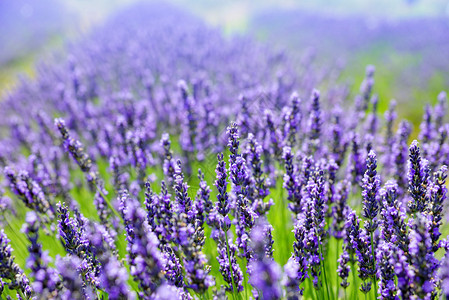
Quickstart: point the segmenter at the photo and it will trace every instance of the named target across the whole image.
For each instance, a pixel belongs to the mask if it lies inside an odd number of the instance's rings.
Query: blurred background
[[[357,90],[363,78],[366,65],[371,64],[376,66],[376,77],[375,92],[380,96],[380,110],[385,110],[389,100],[394,97],[400,103],[416,104],[416,112],[413,105],[406,106],[404,114],[411,120],[420,119],[422,103],[436,101],[437,94],[449,86],[449,0],[261,0],[224,0],[220,1],[202,0],[173,0],[167,1],[198,16],[211,26],[218,27],[227,35],[245,34],[276,48],[285,49],[292,55],[313,55],[316,64],[338,64],[345,67],[341,80],[349,83],[353,91]],[[137,1],[129,0],[0,0],[0,93],[12,87],[20,72],[33,77],[33,66],[37,61],[48,58],[54,51],[59,51],[70,41],[75,41],[103,22],[110,16]]]

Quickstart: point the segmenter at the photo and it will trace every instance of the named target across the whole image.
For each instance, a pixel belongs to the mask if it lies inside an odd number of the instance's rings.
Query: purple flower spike
[[[391,243],[382,242],[378,247],[376,257],[379,267],[378,266],[379,288],[379,292],[382,299],[388,299],[399,300],[397,288],[395,282],[395,262],[394,258],[395,248],[393,244]]]
[[[440,231],[442,216],[443,207],[447,192],[446,182],[448,167],[443,165],[434,175],[434,179],[431,185],[430,190],[430,197],[427,210],[427,217],[429,221],[430,226],[429,231],[432,242],[432,250],[435,252],[440,248],[439,239],[441,235]]]
[[[443,297],[446,297],[446,300],[449,296],[449,252],[446,252],[441,262],[439,276],[438,276],[441,283]]]
[[[288,194],[287,199],[290,203],[288,205],[289,209],[296,215],[300,213],[302,209],[301,200],[302,199],[301,192],[302,185],[299,184],[298,179],[297,171],[293,162],[294,158],[290,147],[284,147],[283,151],[283,155],[285,168],[284,180],[283,187],[287,190]]]
[[[398,185],[399,189],[398,191],[400,195],[403,195],[407,189],[408,185],[407,178],[403,175],[406,171],[406,165],[408,154],[408,139],[411,133],[411,125],[406,121],[401,121],[397,134],[396,141],[393,145],[392,151],[392,155],[394,170],[393,169],[394,177]]]
[[[349,275],[350,269],[349,264],[348,266],[349,260],[350,260],[349,255],[346,249],[344,249],[343,252],[337,262],[338,262],[337,272],[338,276],[343,280],[340,284],[345,290],[350,284],[347,280]]]
[[[139,285],[141,297],[150,297],[156,290],[158,285],[164,281],[165,260],[158,248],[159,242],[155,234],[150,231],[150,227],[146,219],[146,214],[138,201],[130,197],[125,191],[122,195],[120,208],[125,225],[126,233],[128,256],[128,261],[130,265],[130,272]]]
[[[172,186],[174,182],[175,171],[176,167],[175,161],[173,157],[173,153],[171,149],[171,144],[170,137],[168,133],[164,133],[162,136],[160,143],[163,149],[163,168],[164,174],[167,180],[168,180],[169,186]]]
[[[249,265],[250,275],[249,282],[258,292],[259,299],[268,299],[272,300],[276,299],[280,299],[282,295],[279,283],[281,276],[281,271],[279,266],[271,257],[267,257],[266,254],[266,226],[272,226],[261,220],[257,224],[252,231],[250,236],[251,246],[254,252],[254,257]]]
[[[349,238],[350,246],[355,252],[357,256],[359,265],[359,276],[363,282],[360,288],[361,291],[366,294],[371,290],[371,283],[370,279],[375,275],[375,270],[373,269],[374,263],[374,259],[372,253],[368,235],[365,230],[360,230],[360,221],[356,215],[354,211],[350,211],[346,223],[347,233]]]
[[[31,178],[28,172],[22,171],[17,174],[9,167],[5,167],[4,172],[10,183],[11,190],[22,200],[27,207],[41,214],[43,218],[53,218],[53,213],[52,208],[43,191],[39,184]]]
[[[227,178],[226,164],[223,159],[223,153],[218,154],[218,163],[216,169],[216,178],[215,185],[218,191],[217,198],[217,210],[224,218],[229,213],[230,207],[230,200],[227,193],[227,182],[226,178]]]
[[[236,257],[236,253],[238,249],[232,242],[233,241],[229,240],[227,245],[225,241],[219,241],[218,246],[218,255],[217,259],[219,263],[219,270],[227,284],[226,290],[231,291],[239,292],[243,291],[243,274],[237,262]]]
[[[302,282],[298,278],[298,271],[300,266],[293,256],[288,261],[284,267],[284,271],[282,280],[282,284],[286,290],[286,295],[285,295],[288,300],[297,300],[301,299],[302,294],[304,290],[299,287]]]
[[[15,257],[11,255],[13,250],[10,245],[10,241],[6,235],[3,229],[1,229],[0,234],[0,278],[7,281],[2,281],[2,286],[3,284],[7,285],[10,290],[20,290],[25,296],[30,297],[32,296],[33,292],[28,279],[19,265],[15,263]]]
[[[429,223],[425,216],[421,214],[417,214],[411,224],[410,240],[409,249],[411,268],[413,272],[413,284],[412,288],[414,295],[421,299],[428,298],[435,289],[435,282],[436,270],[438,266],[438,261],[434,256],[432,249],[432,240],[428,231]]]
[[[319,150],[321,133],[322,121],[322,114],[320,106],[320,92],[317,90],[313,90],[311,97],[311,102],[310,115],[308,123],[308,138],[309,138],[307,150],[307,154],[313,154]]]
[[[61,298],[66,300],[71,299],[93,299],[94,294],[90,286],[86,286],[82,278],[82,273],[84,268],[83,261],[76,256],[69,255],[62,258],[57,255],[56,262],[56,267],[62,279],[62,285],[64,286],[64,290],[62,292]]]
[[[426,196],[429,178],[429,173],[428,164],[426,160],[421,160],[420,151],[418,143],[415,139],[412,143],[409,149],[409,170],[408,174],[409,192],[411,194],[412,200],[408,203],[408,207],[411,213],[423,212],[426,207]]]
[[[370,233],[373,233],[377,228],[377,216],[379,207],[378,204],[378,194],[380,183],[380,176],[378,175],[376,170],[377,166],[377,158],[375,153],[372,149],[367,157],[366,164],[367,166],[363,180],[363,187],[362,196],[364,201],[362,215],[369,221],[365,225],[366,230]]]
[[[30,255],[27,261],[27,267],[32,270],[30,275],[34,278],[32,285],[34,292],[44,297],[53,297],[57,295],[57,290],[60,282],[59,275],[56,270],[48,266],[50,259],[47,251],[42,251],[42,245],[38,243],[40,222],[35,212],[32,211],[27,213],[26,218],[26,222],[22,230],[27,236],[31,244],[28,248]]]
[[[408,252],[409,238],[405,212],[398,199],[398,185],[393,181],[388,181],[383,189],[380,190],[380,195],[382,203],[382,209],[380,213],[381,235],[382,239],[386,242],[391,242],[400,249],[405,252]]]

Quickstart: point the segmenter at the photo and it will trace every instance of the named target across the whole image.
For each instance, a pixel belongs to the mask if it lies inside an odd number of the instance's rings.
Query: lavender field
[[[139,3],[124,8],[67,45],[56,54],[35,64],[33,77],[18,77],[12,87],[3,91],[0,103],[0,238],[0,299],[316,299],[449,299],[449,203],[446,183],[449,161],[449,130],[447,88],[449,38],[444,20],[410,23],[386,30],[381,28],[370,35],[350,22],[329,26],[329,20],[308,19],[307,15],[277,13],[256,15],[250,26],[257,34],[227,34],[179,6],[160,3]],[[389,38],[398,48],[423,58],[414,65],[401,60],[402,72],[390,72],[388,79],[378,77],[389,67],[368,50]],[[403,36],[403,27],[421,29],[425,45]],[[333,30],[348,33],[348,27],[356,31],[335,43]],[[290,36],[292,32],[314,21],[316,25]],[[305,43],[318,36],[312,53]],[[361,64],[358,55],[381,65]],[[433,75],[439,77],[438,84],[432,84]]]

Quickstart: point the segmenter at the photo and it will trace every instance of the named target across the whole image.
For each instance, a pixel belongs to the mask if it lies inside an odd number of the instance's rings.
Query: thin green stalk
[[[17,290],[19,294],[22,299],[28,299],[24,294],[21,289],[17,289]]]
[[[245,288],[244,286],[245,290],[245,298],[248,299],[248,289],[247,285],[249,278],[246,276],[248,276],[248,272],[245,272],[244,279],[245,281],[244,282]],[[244,260],[246,267],[247,270],[248,268],[248,261],[246,257],[245,256]]]
[[[371,247],[373,259],[373,269],[374,273],[373,275],[374,287],[373,287],[375,298],[376,300],[378,297],[377,292],[377,288],[376,271],[375,273],[376,265],[376,260],[374,252],[374,235],[372,231],[371,233]]]
[[[104,199],[105,201],[108,205],[112,211],[117,217],[121,218],[121,216],[115,209],[109,200],[104,194],[95,182],[94,184],[96,188],[96,189]]]
[[[288,209],[288,200],[284,197],[283,186],[281,186],[281,201],[282,205],[281,210],[282,218],[284,226],[283,225],[284,232],[283,230],[284,235],[283,237],[285,249],[283,252],[284,253],[283,257],[284,261],[287,261],[288,259],[288,250],[290,246],[288,243],[287,235],[286,237],[285,235],[288,230],[288,224],[287,219],[286,212]],[[287,253],[287,255],[284,254]]]
[[[316,294],[316,290],[314,289],[313,284],[310,277],[308,277],[306,281],[305,281],[307,285],[305,288],[307,288],[307,289],[309,293],[307,294],[311,295],[311,299],[312,298],[315,300],[317,296]]]
[[[226,246],[228,259],[229,263],[231,278],[231,287],[233,298],[234,300],[235,298],[235,292],[234,287],[235,285],[233,275],[232,265],[230,255],[229,245],[228,240],[228,231],[225,231]]]
[[[329,299],[331,299],[328,285],[327,280],[325,268],[324,263],[321,258],[323,258],[323,253],[322,246],[323,245],[319,244],[320,256],[320,261],[321,267],[322,265],[324,279],[326,287],[327,297]]]
[[[347,298],[346,287],[344,290],[344,300],[348,299]]]
[[[339,250],[340,249],[339,246],[339,241],[341,240],[337,239],[336,240],[337,245],[336,254],[336,261],[335,259],[336,265],[336,271],[338,267]],[[339,278],[338,276],[336,277],[337,279],[336,296],[335,299],[338,299],[339,293]]]
[[[355,264],[353,260],[352,258],[351,260],[351,266],[353,278],[353,296],[355,300],[357,297],[357,282],[356,275]],[[352,257],[353,259],[353,255],[351,255],[351,259]]]

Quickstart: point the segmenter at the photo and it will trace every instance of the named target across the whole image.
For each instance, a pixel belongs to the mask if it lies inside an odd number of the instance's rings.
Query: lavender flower
[[[434,281],[436,268],[438,267],[438,260],[434,257],[432,249],[432,240],[428,231],[428,220],[421,214],[417,214],[411,225],[409,250],[411,266],[411,270],[413,271],[413,284],[412,288],[414,295],[421,299],[429,297],[434,289]]]
[[[291,147],[284,147],[283,154],[285,169],[284,180],[283,187],[287,190],[288,194],[287,199],[290,203],[288,205],[289,209],[295,214],[300,213],[302,209],[301,200],[302,199],[301,192],[302,185],[299,184],[298,179],[297,171],[294,165],[293,161],[294,157],[291,151]]]
[[[237,248],[230,239],[227,243],[224,241],[219,241],[218,246],[218,254],[217,259],[219,263],[219,270],[228,286],[225,288],[229,291],[235,291],[239,292],[243,291],[243,274],[237,262],[236,257]]]
[[[198,178],[200,181],[199,185],[199,189],[195,198],[195,203],[194,203],[196,214],[196,218],[202,227],[209,214],[213,208],[213,203],[210,199],[210,195],[211,191],[207,183],[204,178],[204,173],[199,168],[198,173]]]
[[[291,106],[291,110],[288,116],[287,124],[288,128],[287,141],[289,146],[291,147],[295,144],[297,140],[298,134],[300,131],[301,124],[302,118],[301,109],[300,111],[301,100],[296,92],[293,92],[290,97]]]
[[[394,163],[394,178],[397,183],[399,188],[399,192],[401,195],[406,191],[408,183],[407,182],[407,178],[403,175],[406,170],[406,166],[408,147],[408,139],[411,132],[411,125],[406,121],[402,121],[399,125],[397,133],[396,141],[393,145],[392,152]]]
[[[446,198],[447,190],[446,186],[447,170],[447,166],[442,166],[434,175],[434,181],[430,188],[430,197],[427,210],[427,217],[429,221],[429,231],[432,243],[432,250],[435,252],[440,248],[439,239],[441,235],[440,230],[442,216],[443,204]]]
[[[381,198],[382,208],[380,213],[381,235],[383,240],[388,243],[392,243],[404,252],[408,252],[409,239],[406,221],[406,215],[401,206],[401,204],[398,199],[398,192],[397,194],[398,186],[394,181],[388,181],[385,185],[384,189],[381,189],[379,194]]]
[[[165,132],[162,136],[160,143],[163,149],[163,170],[167,180],[168,180],[169,186],[173,185],[175,172],[176,167],[174,158],[173,157],[173,153],[171,149],[171,144],[169,135]]]
[[[15,257],[11,255],[13,250],[10,245],[10,241],[6,235],[3,229],[0,232],[0,278],[4,279],[2,280],[2,285],[6,284],[10,290],[17,290],[22,292],[26,297],[30,297],[33,295],[33,291],[30,285],[29,280],[20,267],[16,262],[15,264]],[[7,280],[5,283],[3,280]]]
[[[254,254],[254,259],[249,263],[250,275],[249,282],[257,291],[259,297],[265,299],[281,299],[281,292],[279,282],[281,275],[281,270],[277,263],[270,257],[266,256],[265,226],[269,226],[263,222],[261,220],[252,231],[250,236],[251,244]]]
[[[266,127],[265,135],[267,140],[265,148],[270,150],[269,151],[270,153],[275,159],[279,160],[282,154],[281,136],[280,138],[281,133],[276,128],[275,123],[274,125],[273,115],[271,111],[267,109],[265,109],[264,114],[265,119]]]
[[[187,221],[192,224],[194,223],[196,213],[194,209],[193,203],[188,193],[188,185],[184,181],[184,176],[181,170],[181,163],[178,159],[177,165],[177,169],[175,173],[174,182],[175,198],[178,205],[179,210],[180,213],[184,213],[187,217]]]
[[[409,193],[411,194],[412,200],[408,204],[408,208],[412,213],[423,212],[426,207],[426,197],[427,189],[429,178],[429,171],[427,167],[427,160],[422,161],[420,155],[420,151],[418,145],[418,143],[415,139],[412,143],[409,149],[410,153],[408,178],[409,186]]]
[[[331,149],[332,157],[336,164],[340,167],[342,164],[346,154],[349,142],[347,138],[344,133],[344,127],[342,123],[342,110],[340,106],[338,106],[333,110],[331,118],[332,118],[331,133],[332,146]]]
[[[413,288],[415,284],[414,281],[414,272],[410,266],[408,262],[408,256],[400,249],[394,249],[396,250],[394,270],[397,277],[397,286],[399,291],[398,295],[402,299],[410,299],[413,292]]]
[[[439,278],[441,281],[442,293],[443,297],[446,297],[446,300],[449,296],[449,255],[446,251],[446,253],[441,261],[439,276]]]
[[[346,180],[338,183],[335,192],[333,196],[334,198],[334,205],[332,209],[333,222],[331,227],[335,238],[339,239],[343,238],[344,234],[344,224],[346,217],[346,213],[348,208],[347,201],[350,189],[350,183]]]
[[[49,297],[47,298],[57,297],[60,282],[59,275],[54,269],[48,266],[50,259],[47,251],[42,251],[42,245],[38,243],[39,233],[38,233],[40,225],[39,222],[38,217],[35,212],[28,212],[26,216],[26,222],[22,230],[27,236],[31,244],[28,248],[30,255],[27,261],[27,266],[31,271],[31,276],[34,280],[32,286],[33,291],[43,297]]]
[[[93,292],[90,286],[86,286],[83,281],[81,273],[83,268],[83,264],[82,260],[75,256],[70,255],[63,258],[59,257],[56,258],[56,267],[62,279],[62,284],[64,287],[61,297],[63,299],[93,299]]]
[[[246,257],[248,264],[251,259],[252,255],[252,251],[248,245],[249,239],[249,234],[251,230],[255,224],[256,214],[248,204],[248,200],[243,195],[239,194],[237,201],[237,207],[236,211],[238,220],[237,219],[236,232],[237,237],[236,241],[237,245],[242,251],[243,257]]]
[[[229,163],[231,165],[235,164],[236,162],[237,157],[241,155],[238,153],[239,149],[239,136],[238,127],[236,123],[232,123],[227,129],[228,139],[228,147],[230,152],[230,156]]]
[[[419,139],[423,142],[421,143],[426,144],[432,140],[435,132],[434,125],[432,121],[432,116],[431,107],[428,103],[425,108],[425,112],[423,116],[423,120],[420,126],[420,130]]]
[[[127,248],[128,252],[128,261],[130,265],[131,273],[134,279],[139,285],[141,297],[150,297],[155,292],[157,288],[164,280],[163,272],[166,263],[158,247],[159,242],[154,233],[149,230],[149,226],[146,220],[146,214],[137,201],[130,198],[126,192],[124,192],[121,199],[121,208],[122,217],[125,223],[126,233],[126,237],[128,244]]]
[[[171,284],[182,289],[184,286],[183,268],[178,258],[174,252],[173,249],[170,248],[165,251],[164,255],[166,256],[166,263],[167,261],[165,272],[165,276],[168,281]]]
[[[361,291],[366,294],[371,290],[371,283],[370,278],[373,278],[375,274],[375,270],[373,268],[374,264],[374,260],[371,249],[372,245],[370,246],[369,238],[365,230],[360,230],[360,222],[354,211],[350,211],[348,215],[347,222],[348,233],[351,248],[354,249],[358,259],[359,267],[359,277],[362,279],[363,283],[360,288]]]
[[[253,135],[254,134],[248,134],[248,142],[245,155],[248,163],[248,167],[250,167],[252,178],[251,182],[254,182],[254,188],[252,188],[252,195],[250,195],[253,200],[253,208],[259,215],[263,215],[267,213],[272,204],[270,200],[268,203],[264,202],[264,198],[269,195],[269,190],[267,186],[267,179],[265,175],[262,167],[263,161],[261,158],[262,154],[262,146],[258,144]]]
[[[284,267],[284,271],[282,281],[282,285],[285,286],[286,292],[286,298],[289,300],[299,300],[303,292],[303,290],[299,288],[300,283],[301,283],[298,279],[298,271],[299,265],[297,261],[292,257],[288,261]]]
[[[365,223],[365,228],[369,233],[373,233],[377,228],[378,224],[377,224],[378,202],[378,192],[380,184],[380,178],[377,174],[376,170],[377,166],[377,158],[375,153],[372,151],[368,154],[367,161],[367,166],[363,180],[363,187],[362,196],[364,200],[363,205],[363,210],[362,215],[367,219],[367,223]]]
[[[314,154],[319,148],[321,132],[322,122],[321,118],[322,118],[321,114],[322,114],[319,101],[320,95],[319,91],[313,90],[311,98],[311,102],[310,115],[308,123],[308,133],[309,143],[307,153]]]
[[[346,249],[344,249],[343,252],[340,257],[337,261],[338,263],[337,272],[338,276],[343,280],[340,284],[345,290],[350,284],[347,280],[349,275],[350,269],[348,265],[350,258],[349,260],[349,255]]]
[[[48,217],[51,219],[53,217],[53,213],[51,205],[45,196],[41,188],[38,183],[33,180],[26,171],[22,171],[17,174],[10,168],[6,167],[4,172],[10,183],[11,190],[22,200],[27,207],[31,209],[36,211],[41,214],[43,218]]]
[[[393,126],[395,121],[397,117],[396,108],[397,104],[395,100],[391,100],[389,104],[388,110],[386,111],[384,115],[386,123],[386,129],[384,143],[384,157],[383,164],[388,172],[393,164],[394,159],[393,150],[392,150],[395,145],[396,140],[393,131]]]
[[[352,147],[351,152],[348,163],[349,164],[348,169],[348,176],[353,186],[357,186],[361,183],[361,179],[365,171],[365,165],[363,162],[363,157],[361,151],[361,145],[359,140],[359,136],[357,134],[353,134],[351,139],[351,143]]]
[[[378,247],[378,251],[376,257],[377,261],[379,265],[378,269],[379,287],[379,291],[381,299],[399,299],[398,294],[397,288],[395,282],[394,252],[395,248],[393,244],[384,242],[382,242]]]
[[[298,291],[299,286],[308,276],[310,250],[315,246],[314,251],[317,251],[316,239],[308,240],[313,236],[309,236],[308,233],[312,227],[311,220],[307,219],[304,215],[300,215],[300,217],[295,225],[294,232],[295,236],[295,240],[293,246],[294,250],[294,254],[289,260],[289,261],[285,267],[287,272],[289,271],[287,279],[288,279],[287,286],[287,293],[291,293],[288,291],[293,288],[288,286],[292,283],[294,283],[297,285],[295,290],[294,288],[292,292]],[[293,278],[293,269],[295,270]]]
[[[230,205],[228,196],[227,191],[227,179],[226,164],[223,159],[223,153],[218,154],[218,163],[216,169],[216,178],[215,185],[218,191],[217,198],[217,211],[224,217],[226,217],[230,209]]]

